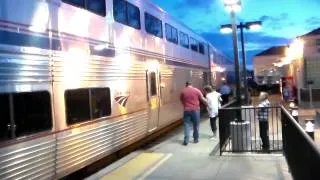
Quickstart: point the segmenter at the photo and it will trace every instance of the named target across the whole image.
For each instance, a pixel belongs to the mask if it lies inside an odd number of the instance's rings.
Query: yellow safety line
[[[161,153],[142,153],[122,166],[118,168],[101,178],[101,180],[129,180],[133,179],[146,171],[162,159],[165,158],[165,154]]]

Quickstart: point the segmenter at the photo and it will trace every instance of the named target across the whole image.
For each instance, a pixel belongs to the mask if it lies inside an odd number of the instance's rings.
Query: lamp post
[[[237,33],[236,29],[237,27],[236,25],[235,12],[237,12],[241,11],[241,0],[224,0],[224,5],[226,10],[231,13],[231,17],[232,23],[231,28],[232,26],[233,40],[234,57],[235,69],[236,87],[236,93],[237,101],[238,105],[241,105],[241,101],[240,84],[240,76],[239,57],[238,50]],[[240,119],[237,120],[241,121],[241,116],[241,115],[237,117]]]
[[[246,59],[244,42],[244,38],[243,29],[247,29],[251,30],[256,31],[261,29],[261,21],[254,21],[252,22],[240,23],[240,24],[236,26],[239,30],[240,29],[241,44],[242,50],[243,72],[244,86],[245,104],[248,104],[248,91],[247,76]],[[224,33],[230,33],[232,30],[232,24],[227,24],[225,25],[221,25],[221,32]]]

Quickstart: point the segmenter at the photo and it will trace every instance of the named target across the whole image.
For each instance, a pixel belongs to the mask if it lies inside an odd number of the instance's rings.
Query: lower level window
[[[51,102],[50,93],[46,91],[39,92],[35,92],[13,93],[0,94],[1,113],[2,117],[0,123],[0,140],[5,140],[32,134],[51,129],[52,127],[52,119]]]
[[[80,89],[66,90],[65,94],[66,114],[67,124],[70,125],[98,118],[107,116],[111,114],[111,109],[110,88],[83,88],[85,89]]]

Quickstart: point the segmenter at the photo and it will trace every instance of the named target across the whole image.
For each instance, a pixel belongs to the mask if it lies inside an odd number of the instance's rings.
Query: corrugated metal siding
[[[36,83],[47,82],[51,81],[51,78],[49,62],[49,56],[31,55],[21,55],[17,54],[23,52],[23,48],[19,49],[15,48],[11,48],[0,46],[0,50],[8,52],[9,53],[0,53],[0,85],[6,85],[12,83]]]
[[[77,69],[77,65],[71,66],[71,70],[75,71],[80,76],[79,80],[84,81],[102,81],[123,80],[138,80],[145,79],[145,63],[142,61],[131,60],[133,57],[126,57],[131,59],[129,60],[124,58],[122,59],[118,58],[113,59],[99,58],[100,57],[91,56],[90,58],[78,62],[76,61],[73,63],[82,63],[81,67]],[[64,78],[68,78],[69,73],[64,72],[70,68],[70,59],[61,57],[55,57],[54,60],[53,74],[55,82],[60,82],[64,81]]]
[[[62,177],[73,172],[78,169],[84,167],[105,156],[117,150],[125,145],[133,142],[147,133],[147,124],[148,116],[147,112],[142,112],[144,113],[139,113],[125,116],[118,120],[110,121],[106,121],[93,125],[96,127],[91,127],[84,131],[78,131],[82,133],[72,133],[73,130],[68,131],[58,135],[57,152],[57,171],[58,177]]]
[[[54,134],[49,136],[26,142],[0,149],[0,179],[2,180],[13,179],[17,180],[18,179],[53,179],[55,172],[55,153],[56,147]]]

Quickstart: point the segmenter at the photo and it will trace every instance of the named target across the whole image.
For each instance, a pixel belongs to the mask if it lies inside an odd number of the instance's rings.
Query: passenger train
[[[108,155],[144,138],[181,119],[183,110],[179,100],[179,95],[187,80],[192,80],[194,86],[200,88],[210,83],[218,86],[223,66],[223,62],[227,61],[226,57],[203,38],[198,35],[157,6],[147,0],[0,0],[0,97],[1,109],[0,132],[0,179],[59,179],[95,162]]]

